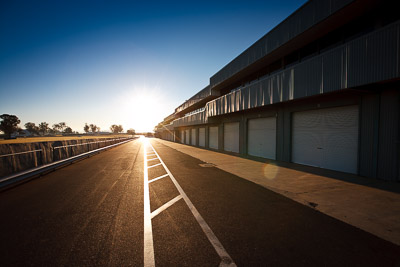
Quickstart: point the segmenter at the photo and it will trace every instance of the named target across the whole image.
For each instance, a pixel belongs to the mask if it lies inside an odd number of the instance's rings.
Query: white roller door
[[[292,161],[297,163],[335,170],[351,173],[357,173],[358,157],[358,121],[359,115],[358,106],[341,107],[300,112],[293,113],[293,118],[292,127],[293,131],[292,136]]]
[[[196,144],[196,129],[191,129],[191,145],[195,146]]]
[[[225,123],[224,126],[224,150],[226,151],[239,153],[239,122],[234,122],[236,123]]]
[[[205,128],[199,128],[199,146],[201,147],[205,147]]]
[[[190,144],[189,139],[190,141],[190,130],[188,129],[186,130],[185,131],[185,135],[186,133],[185,140],[185,144]]]
[[[218,127],[216,126],[212,126],[214,127],[209,127],[209,148],[218,149]]]
[[[276,117],[270,117],[268,118],[262,118],[252,119],[248,121],[248,153],[249,155],[261,157],[271,159],[276,159]]]

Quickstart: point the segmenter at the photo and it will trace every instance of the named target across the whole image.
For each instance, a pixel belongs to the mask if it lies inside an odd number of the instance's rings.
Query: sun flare
[[[165,113],[164,106],[164,102],[160,93],[158,93],[154,90],[140,89],[142,90],[133,90],[130,94],[123,96],[123,99],[120,99],[119,103],[120,103],[119,109],[121,110],[121,117],[124,127],[136,129],[136,132],[143,132],[152,131],[154,127],[158,122],[162,120]]]

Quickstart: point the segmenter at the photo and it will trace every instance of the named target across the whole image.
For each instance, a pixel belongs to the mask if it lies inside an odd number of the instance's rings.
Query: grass
[[[43,142],[60,141],[70,140],[89,139],[95,139],[110,138],[114,138],[129,137],[132,135],[124,134],[119,135],[115,135],[109,134],[111,135],[90,135],[68,136],[53,136],[49,137],[45,136],[39,137],[23,137],[15,139],[3,140],[5,139],[0,139],[0,144],[8,144],[27,143]]]

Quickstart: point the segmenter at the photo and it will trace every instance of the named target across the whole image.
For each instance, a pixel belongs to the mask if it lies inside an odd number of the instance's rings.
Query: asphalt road
[[[16,187],[0,193],[0,266],[142,266],[146,263],[152,263],[153,254],[155,266],[213,266],[235,264],[239,266],[400,266],[400,247],[304,206],[255,184],[213,167],[202,167],[203,162],[151,140],[155,151],[141,140],[135,140]]]

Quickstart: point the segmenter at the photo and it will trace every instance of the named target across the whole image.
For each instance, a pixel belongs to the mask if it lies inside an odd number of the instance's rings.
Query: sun
[[[163,115],[165,115],[164,105],[161,94],[155,90],[150,90],[142,89],[138,90],[136,89],[131,92],[123,97],[119,102],[120,107],[118,107],[121,111],[121,117],[124,127],[132,128],[136,130],[136,132],[147,132],[152,131],[154,127],[157,123],[163,119]]]

